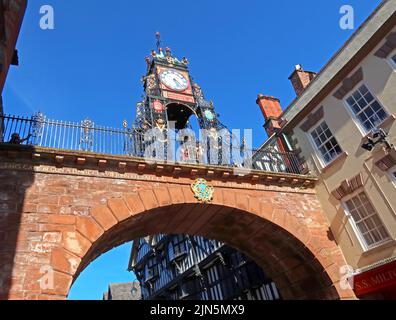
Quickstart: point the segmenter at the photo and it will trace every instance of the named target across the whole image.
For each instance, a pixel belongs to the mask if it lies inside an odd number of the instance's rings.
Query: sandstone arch
[[[203,236],[223,241],[248,254],[259,264],[277,284],[285,299],[328,299],[355,298],[352,290],[341,290],[339,268],[345,264],[343,256],[331,235],[328,224],[313,188],[314,178],[306,176],[255,171],[242,175],[228,168],[172,164],[146,164],[137,159],[111,156],[106,158],[101,155],[86,155],[82,153],[62,153],[41,149],[10,152],[5,152],[3,166],[0,172],[4,186],[14,186],[2,189],[0,197],[12,199],[12,207],[2,207],[0,225],[0,261],[8,267],[0,276],[0,299],[66,299],[72,283],[92,260],[113,247],[136,237],[159,233],[184,233]],[[205,177],[215,188],[213,204],[201,204],[195,199],[190,186],[196,177]],[[53,283],[45,284],[50,279],[54,279]]]
[[[277,194],[249,191],[217,190],[213,204],[199,204],[187,186],[180,187],[160,187],[141,191],[134,195],[129,194],[121,198],[109,199],[107,205],[99,205],[92,208],[90,217],[76,217],[75,232],[63,232],[62,246],[52,253],[52,265],[64,287],[56,287],[53,292],[48,292],[60,297],[67,294],[72,282],[88,264],[101,254],[136,237],[162,233],[184,233],[192,235],[199,235],[224,241],[249,255],[264,268],[277,284],[283,296],[287,299],[337,299],[351,296],[349,292],[345,292],[339,288],[339,267],[345,263],[337,246],[329,237],[327,228],[318,208],[312,207],[303,214],[292,214],[288,208],[272,204],[267,200],[277,198]],[[301,201],[309,202],[310,195],[288,195],[287,201],[291,207],[301,205]]]

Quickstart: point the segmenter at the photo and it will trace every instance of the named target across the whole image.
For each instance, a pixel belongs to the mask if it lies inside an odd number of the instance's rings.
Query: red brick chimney
[[[292,74],[289,78],[298,97],[299,96],[300,96],[305,89],[316,76],[317,74],[313,72],[308,71],[304,71],[301,65],[296,65],[295,68],[294,72]]]
[[[263,94],[259,94],[256,102],[259,106],[264,116],[266,123],[265,121],[264,127],[269,137],[276,133],[280,131],[282,127],[285,122],[281,117],[283,113],[280,103],[279,99],[269,96],[264,96]],[[277,141],[278,150],[281,152],[286,152],[286,148],[284,143],[281,137],[278,137],[276,141]]]
[[[263,94],[259,94],[256,102],[259,106],[264,116],[266,122],[264,126],[268,134],[269,135],[273,135],[274,131],[280,129],[281,127],[279,123],[281,121],[280,117],[283,112],[280,104],[280,100],[276,98],[269,96],[264,96]]]

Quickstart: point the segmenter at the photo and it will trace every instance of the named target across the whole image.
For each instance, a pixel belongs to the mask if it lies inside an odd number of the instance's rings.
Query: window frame
[[[388,62],[394,71],[396,72],[396,61],[393,60],[393,56],[394,57],[396,58],[396,50],[395,50],[389,55],[388,59],[387,57]]]
[[[387,171],[387,175],[388,174],[390,181],[391,179],[392,184],[396,187],[396,175],[392,173],[396,173],[396,165],[392,167]]]
[[[386,120],[390,115],[389,111],[385,107],[381,102],[379,99],[373,92],[366,82],[362,81],[361,80],[354,88],[349,91],[345,97],[344,96],[343,102],[348,112],[351,116],[353,121],[354,121],[362,135],[364,137],[368,135],[373,132],[373,128],[369,130],[366,129],[363,124],[355,113],[351,106],[349,104],[347,100],[357,91],[364,85],[368,91],[378,103],[381,107],[386,113],[387,117],[378,124],[377,123],[377,127],[380,127]],[[371,106],[373,102],[373,100],[370,105]]]
[[[392,237],[388,229],[384,223],[376,208],[374,207],[373,203],[367,193],[364,189],[361,188],[346,196],[341,200],[341,204],[347,218],[357,238],[360,245],[363,250],[363,252],[367,252],[373,250],[386,244],[393,241]],[[388,238],[375,243],[372,245],[368,245],[365,240],[362,233],[359,229],[356,222],[351,213],[348,207],[346,202],[356,197],[362,193],[364,193],[374,210],[379,219],[380,219],[383,226],[388,234]]]
[[[310,141],[313,147],[323,169],[324,168],[328,166],[339,158],[344,153],[343,149],[338,141],[337,137],[335,136],[333,132],[330,128],[326,120],[322,119],[319,123],[312,128],[311,129],[307,134],[308,134]],[[312,133],[318,129],[324,122],[331,133],[332,137],[336,140],[338,146],[341,150],[341,153],[340,153],[335,157],[328,162],[327,163],[325,159],[316,143]],[[331,139],[326,140],[330,142]],[[325,144],[320,145],[324,147]]]

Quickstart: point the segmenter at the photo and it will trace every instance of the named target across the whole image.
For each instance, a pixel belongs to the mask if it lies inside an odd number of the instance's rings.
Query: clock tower
[[[153,50],[150,56],[146,57],[147,69],[147,73],[142,79],[145,93],[142,101],[137,104],[137,111],[136,120],[134,124],[134,130],[145,131],[156,127],[162,130],[166,130],[171,128],[176,130],[191,129],[189,120],[192,116],[196,116],[200,129],[205,129],[214,132],[225,128],[219,121],[212,102],[205,100],[203,93],[199,85],[195,83],[190,75],[188,67],[189,61],[185,58],[179,59],[173,55],[170,48],[163,49],[158,47],[158,50]]]

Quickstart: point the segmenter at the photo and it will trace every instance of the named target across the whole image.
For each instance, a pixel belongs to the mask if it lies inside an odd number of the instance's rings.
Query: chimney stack
[[[281,120],[280,118],[283,112],[280,104],[280,100],[276,98],[269,96],[264,96],[263,94],[259,94],[256,102],[259,106],[262,112],[266,122],[264,126],[268,134],[268,135],[272,135],[275,131],[281,128],[279,123]]]
[[[295,68],[294,72],[292,74],[289,78],[298,97],[299,96],[300,96],[310,83],[316,76],[317,74],[313,72],[308,71],[304,71],[301,65],[296,65]]]

